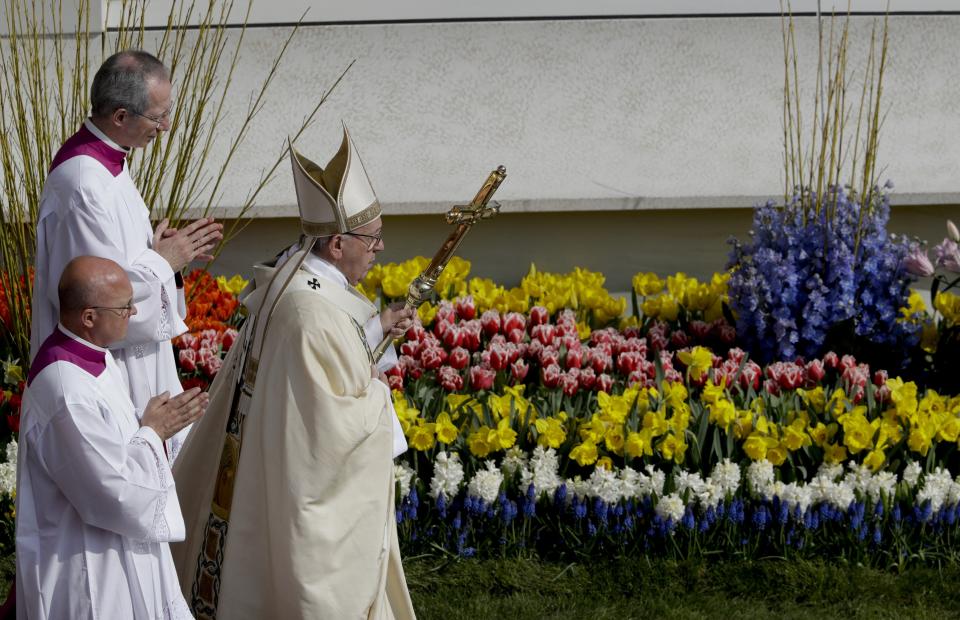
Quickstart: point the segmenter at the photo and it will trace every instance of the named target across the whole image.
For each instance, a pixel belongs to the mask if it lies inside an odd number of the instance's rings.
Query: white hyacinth
[[[693,472],[682,471],[674,474],[674,484],[677,493],[682,497],[689,489],[691,496],[695,497],[703,492],[705,484],[699,473]]]
[[[872,482],[873,474],[869,467],[855,463],[853,460],[848,463],[848,470],[843,479],[852,487],[855,492],[865,495]]]
[[[764,459],[750,463],[747,469],[747,477],[748,487],[751,493],[756,497],[765,498],[769,499],[773,495],[770,493],[774,480],[774,471],[772,463]]]
[[[552,447],[546,449],[541,446],[536,446],[530,457],[528,466],[521,470],[521,481],[524,491],[532,482],[538,495],[545,493],[551,495],[562,482],[558,474],[559,462],[556,452]]]
[[[566,483],[571,495],[575,496],[581,500],[583,500],[589,497],[591,492],[591,485],[589,481],[583,479],[578,475]]]
[[[664,520],[670,519],[674,522],[678,522],[683,517],[685,510],[685,506],[683,501],[677,493],[672,493],[660,499],[655,508],[657,514]]]
[[[659,497],[663,495],[663,491],[666,477],[665,473],[659,470],[653,466],[648,464],[645,468],[647,475],[645,478],[641,473],[641,487],[645,496],[654,495]]]
[[[399,499],[405,498],[409,494],[414,473],[413,469],[406,465],[407,464],[402,462],[394,466],[395,482],[399,483],[400,489]]]
[[[506,476],[512,476],[518,472],[524,472],[527,468],[528,459],[526,453],[516,445],[507,450],[501,464],[501,469]]]
[[[885,497],[891,498],[894,496],[896,483],[897,482],[896,475],[891,472],[886,471],[882,471],[873,475],[867,487],[866,492],[872,503],[875,503]]]
[[[912,489],[917,486],[922,470],[921,466],[915,461],[911,461],[906,467],[902,475],[902,480]]]
[[[818,470],[817,476],[820,476],[831,481],[835,481],[843,475],[843,466],[839,463],[829,463],[823,462]]]
[[[503,475],[492,460],[488,460],[484,462],[485,468],[479,470],[475,473],[468,486],[468,493],[474,497],[478,497],[488,504],[491,504],[496,501],[503,482]]]
[[[616,473],[601,467],[596,467],[588,480],[589,488],[589,495],[600,499],[609,504],[619,501],[623,495],[623,485]]]
[[[16,480],[18,449],[18,444],[14,438],[6,447],[6,452],[7,462],[0,463],[0,494],[9,495],[13,495],[16,490]]]
[[[463,466],[457,453],[439,452],[436,457],[434,464],[434,475],[430,483],[430,495],[436,499],[441,493],[449,500],[456,496],[463,481],[464,475]]]
[[[719,487],[724,496],[735,494],[739,488],[741,480],[741,472],[739,464],[732,462],[729,458],[725,458],[715,465],[709,479]]]
[[[812,504],[812,495],[811,490],[808,486],[799,484],[794,482],[787,484],[777,481],[773,486],[773,491],[775,495],[779,497],[781,501],[787,505],[788,509],[792,511],[798,508],[803,512]]]
[[[942,468],[938,468],[933,472],[925,475],[923,486],[917,494],[916,503],[921,506],[929,500],[932,509],[932,513],[936,513],[942,507],[956,502],[956,498],[960,495],[960,489],[955,488],[956,484],[951,477],[950,472]]]
[[[810,490],[813,503],[825,502],[830,504],[836,508],[842,510],[847,510],[852,502],[855,500],[855,495],[851,486],[847,481],[835,482],[828,476],[818,474],[807,486]]]
[[[625,466],[619,473],[619,478],[621,483],[623,496],[628,499],[643,497],[643,492],[642,479],[649,479],[647,477],[629,466]]]
[[[716,507],[724,500],[726,495],[722,487],[714,482],[710,477],[703,485],[701,489],[697,494],[697,499],[703,508]]]

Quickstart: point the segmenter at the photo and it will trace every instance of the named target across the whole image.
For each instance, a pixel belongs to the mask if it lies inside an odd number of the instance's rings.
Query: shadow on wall
[[[490,278],[502,285],[516,286],[533,261],[541,271],[567,272],[578,266],[605,274],[608,291],[627,291],[634,273],[650,270],[664,276],[681,271],[703,280],[724,269],[729,251],[727,240],[732,234],[746,240],[751,222],[751,208],[737,209],[700,209],[657,211],[554,213],[501,213],[497,218],[474,225],[457,252],[472,263],[471,275]],[[252,276],[252,265],[268,260],[297,239],[300,224],[296,218],[256,219],[228,245],[211,269],[215,274]],[[385,250],[377,256],[380,263],[403,261],[417,255],[432,256],[452,229],[438,215],[385,216]],[[958,206],[909,206],[892,208],[890,231],[936,242],[942,237],[946,218],[958,219]]]

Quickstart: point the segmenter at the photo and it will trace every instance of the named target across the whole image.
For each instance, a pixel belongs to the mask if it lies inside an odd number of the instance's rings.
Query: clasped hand
[[[140,422],[141,427],[147,426],[153,429],[161,439],[165,441],[196,420],[203,414],[209,401],[209,395],[196,387],[170,398],[169,391],[149,399]]]
[[[208,217],[199,219],[180,229],[169,228],[169,220],[165,219],[158,224],[153,239],[152,249],[166,259],[174,271],[179,271],[195,260],[207,261],[214,258],[211,253],[223,236],[223,225]]]

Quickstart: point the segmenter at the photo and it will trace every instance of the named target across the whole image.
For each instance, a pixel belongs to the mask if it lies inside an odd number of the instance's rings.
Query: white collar
[[[57,328],[67,336],[72,339],[92,349],[106,353],[110,351],[107,348],[101,347],[90,342],[78,336],[66,328],[63,324],[58,322]]]
[[[345,289],[349,288],[349,283],[345,275],[338,269],[334,265],[310,252],[307,255],[302,266],[308,271],[314,275],[320,276],[340,285]]]
[[[83,121],[84,126],[100,140],[112,148],[126,154],[130,153],[130,149],[122,147],[109,138],[104,132],[97,127],[89,117]]]

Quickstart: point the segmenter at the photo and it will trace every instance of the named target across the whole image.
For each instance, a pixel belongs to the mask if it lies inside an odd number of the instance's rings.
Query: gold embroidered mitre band
[[[289,149],[300,215],[302,231],[308,236],[321,237],[352,231],[380,217],[381,208],[353,141],[344,125],[343,140],[338,151],[324,169],[298,152],[290,145]]]

